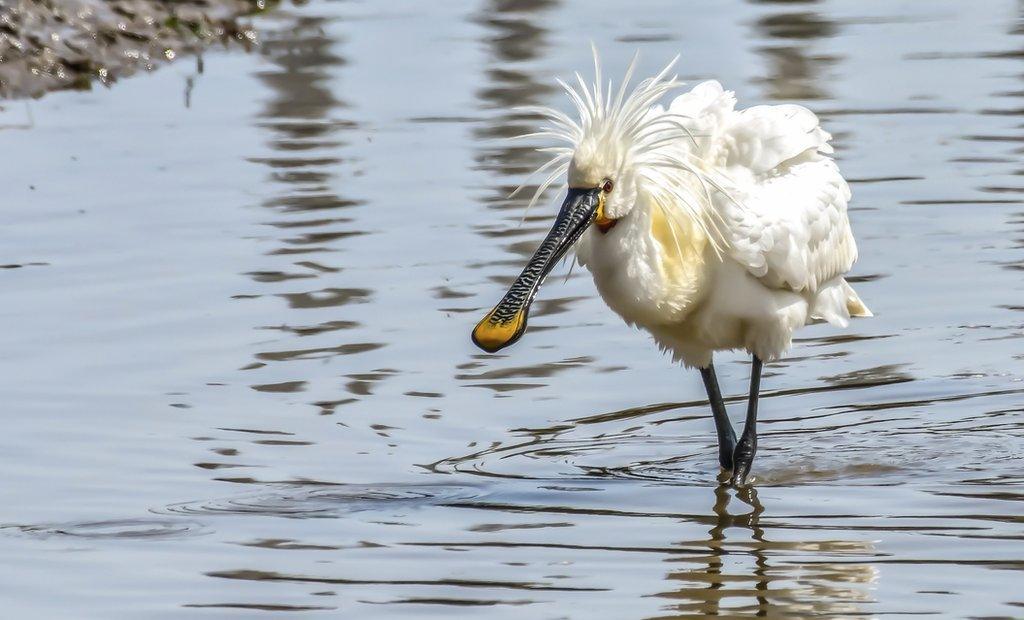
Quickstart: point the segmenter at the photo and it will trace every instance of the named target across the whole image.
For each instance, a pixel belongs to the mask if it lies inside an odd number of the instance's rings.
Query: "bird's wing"
[[[727,252],[769,287],[787,290],[815,292],[821,284],[848,271],[856,260],[857,251],[847,214],[850,189],[832,159],[827,156],[833,151],[828,143],[829,135],[820,128],[817,117],[807,109],[796,105],[756,106],[733,114],[716,132],[715,143],[719,165],[727,177],[733,180],[735,189],[729,197],[720,194],[715,204],[722,217]]]
[[[734,202],[722,199],[720,207],[723,218],[728,253],[751,273],[770,287],[795,291],[816,292],[820,285],[850,270],[857,257],[857,249],[847,215],[847,205],[850,195],[849,188],[830,159],[794,164],[785,174],[766,180]]]

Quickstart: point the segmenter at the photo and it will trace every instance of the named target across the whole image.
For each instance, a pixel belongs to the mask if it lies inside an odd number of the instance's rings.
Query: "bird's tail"
[[[826,283],[817,291],[811,304],[810,317],[811,321],[825,321],[838,327],[847,327],[851,317],[869,317],[873,315],[850,285],[843,278],[839,277]]]
[[[848,313],[852,317],[870,317],[874,316],[870,309],[866,306],[859,296],[849,284],[844,279],[842,283],[843,291],[846,296],[846,305]]]

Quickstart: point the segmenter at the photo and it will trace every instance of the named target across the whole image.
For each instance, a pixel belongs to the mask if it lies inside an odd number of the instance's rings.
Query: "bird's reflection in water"
[[[809,530],[776,522],[761,523],[765,508],[753,487],[733,491],[727,484],[720,484],[714,491],[713,515],[708,516],[710,527],[706,540],[684,540],[677,544],[695,552],[669,560],[693,565],[669,572],[666,577],[673,589],[658,595],[673,601],[658,618],[706,616],[746,616],[780,618],[863,615],[862,605],[871,602],[867,586],[876,580],[877,570],[870,563],[851,561],[851,557],[863,557],[874,553],[873,545],[868,541],[809,540],[801,541],[783,540],[786,531],[805,532]]]

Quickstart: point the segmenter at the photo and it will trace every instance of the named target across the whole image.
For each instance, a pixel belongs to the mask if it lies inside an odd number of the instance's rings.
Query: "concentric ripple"
[[[1007,447],[1007,439],[1016,428],[1012,419],[1019,390],[984,390],[973,393],[942,394],[958,387],[935,381],[926,387],[937,395],[928,399],[915,395],[916,385],[905,381],[885,394],[851,389],[832,389],[815,400],[801,391],[782,391],[763,395],[765,413],[759,423],[759,449],[753,477],[762,487],[841,483],[845,485],[878,486],[959,483],[976,478],[979,471],[991,471],[995,462],[1003,475],[1014,472],[1023,459]],[[468,454],[449,457],[434,463],[430,468],[441,473],[465,473],[488,477],[543,480],[588,477],[644,480],[679,485],[713,486],[718,478],[717,441],[706,403],[657,404],[576,418],[546,427],[514,430],[514,438]],[[974,411],[965,412],[959,404],[966,399],[976,403]],[[742,421],[733,419],[738,433]]]

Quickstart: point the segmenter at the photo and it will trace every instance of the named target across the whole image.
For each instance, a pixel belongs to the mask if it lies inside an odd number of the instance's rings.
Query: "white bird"
[[[737,485],[746,484],[757,445],[756,414],[762,363],[778,359],[790,346],[795,329],[820,320],[844,328],[851,318],[872,314],[844,278],[858,256],[847,213],[850,189],[830,155],[833,149],[815,114],[800,105],[763,105],[737,110],[734,93],[709,80],[674,98],[666,108],[657,102],[682,84],[668,75],[675,63],[629,90],[635,57],[616,93],[602,85],[600,65],[595,49],[595,81],[588,86],[577,72],[578,89],[559,80],[576,108],[578,119],[551,108],[528,108],[548,123],[531,137],[551,138],[566,144],[541,150],[554,156],[535,173],[550,172],[534,193],[530,206],[556,181],[566,179],[567,194],[550,232],[502,300],[473,330],[473,342],[490,353],[516,342],[526,329],[528,309],[542,282],[558,260],[575,244],[577,261],[589,270],[603,301],[628,324],[646,330],[674,360],[701,370],[717,429],[720,465]],[[727,416],[712,362],[713,351],[743,349],[753,356],[750,391],[744,430],[738,441]]]

